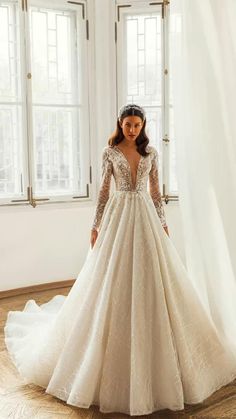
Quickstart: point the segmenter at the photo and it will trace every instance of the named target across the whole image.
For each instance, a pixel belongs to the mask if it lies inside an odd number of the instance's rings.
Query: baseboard
[[[13,289],[2,291],[0,291],[0,299],[5,298],[7,298],[19,295],[31,293],[35,292],[46,291],[52,289],[70,287],[74,284],[75,280],[76,279],[71,279],[67,280],[48,283],[39,284],[30,286]]]

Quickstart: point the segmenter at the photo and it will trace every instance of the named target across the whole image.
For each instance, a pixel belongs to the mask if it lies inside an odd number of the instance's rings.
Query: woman
[[[45,388],[47,392],[73,405],[88,408],[91,404],[99,405],[101,412],[121,412],[133,415],[144,415],[160,409],[183,410],[185,403],[192,404],[202,402],[216,390],[236,377],[236,356],[220,335],[206,312],[169,237],[158,183],[158,154],[155,147],[149,145],[145,130],[146,120],[144,110],[137,105],[131,104],[121,108],[117,122],[117,131],[103,151],[103,175],[91,235],[91,248],[79,275],[67,297],[58,295],[47,303],[39,306],[32,300],[28,301],[23,312],[9,312],[5,328],[5,341],[14,362],[26,383],[35,383]],[[116,190],[109,196],[112,173],[116,184]],[[146,189],[148,178],[150,193]]]
[[[100,190],[96,212],[91,235],[91,245],[93,246],[97,237],[98,229],[105,206],[109,197],[109,189],[112,172],[112,164],[110,160],[118,161],[124,157],[126,169],[123,173],[121,177],[128,177],[126,187],[117,188],[117,189],[127,191],[131,190],[136,192],[146,188],[138,185],[138,181],[137,177],[140,172],[139,162],[141,166],[142,156],[146,157],[147,155],[152,154],[152,169],[149,174],[150,184],[150,192],[158,214],[168,235],[168,228],[166,224],[163,206],[162,207],[161,195],[159,187],[157,164],[157,151],[152,147],[148,146],[149,140],[145,132],[146,120],[144,110],[140,107],[136,105],[128,105],[120,109],[119,117],[117,120],[117,128],[115,134],[110,138],[109,143],[115,150],[115,154],[109,147],[105,147],[102,158],[103,162],[103,178]],[[116,153],[119,149],[121,152],[121,156]],[[144,149],[149,148],[149,153]]]

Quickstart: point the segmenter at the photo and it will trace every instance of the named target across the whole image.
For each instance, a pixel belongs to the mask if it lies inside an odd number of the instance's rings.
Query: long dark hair
[[[119,144],[124,138],[123,132],[119,122],[123,121],[125,117],[134,115],[139,117],[143,120],[143,125],[141,130],[138,136],[135,141],[136,142],[137,150],[141,155],[146,156],[149,154],[146,150],[146,146],[149,144],[149,139],[145,131],[146,123],[146,118],[144,109],[137,105],[133,104],[129,104],[124,106],[120,109],[116,124],[116,128],[114,132],[109,139],[108,142],[109,145],[112,146]]]

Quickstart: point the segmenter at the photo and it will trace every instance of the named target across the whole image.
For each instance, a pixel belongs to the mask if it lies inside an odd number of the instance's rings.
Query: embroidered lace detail
[[[112,162],[109,158],[109,150],[106,146],[103,150],[102,157],[102,178],[99,191],[96,208],[94,220],[92,225],[92,229],[98,229],[106,204],[109,198],[110,189],[110,185],[112,172]]]
[[[164,207],[163,207],[161,195],[159,181],[159,175],[158,171],[159,163],[159,159],[157,150],[153,147],[153,153],[152,164],[151,169],[149,175],[149,183],[150,187],[149,188],[152,199],[163,226],[167,226],[165,216]]]
[[[166,226],[165,214],[162,202],[159,184],[158,167],[158,153],[154,146],[147,145],[146,150],[149,153],[148,156],[141,156],[140,160],[137,167],[136,180],[135,185],[133,185],[131,170],[130,165],[128,161],[121,150],[117,147],[108,146],[104,147],[102,155],[102,177],[96,207],[94,220],[91,227],[98,230],[106,204],[109,198],[111,177],[113,173],[117,190],[122,191],[143,191],[147,190],[147,182],[149,177],[149,191],[158,215],[163,226]]]

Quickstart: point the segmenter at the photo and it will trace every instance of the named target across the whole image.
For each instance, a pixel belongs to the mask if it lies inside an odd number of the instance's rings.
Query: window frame
[[[162,197],[166,204],[170,201],[179,201],[179,195],[174,193],[169,189],[170,179],[170,161],[171,157],[170,152],[170,142],[169,109],[174,106],[169,102],[169,17],[169,1],[167,0],[149,2],[151,1],[139,0],[116,0],[114,13],[115,23],[116,62],[116,75],[117,97],[116,105],[117,111],[117,114],[119,109],[124,103],[125,99],[124,100],[125,95],[123,87],[125,83],[122,79],[123,66],[125,65],[125,60],[119,52],[123,43],[122,22],[123,16],[133,10],[134,14],[147,12],[147,7],[150,7],[150,13],[155,7],[161,8],[162,14],[162,39],[163,43],[162,54],[163,69],[162,74],[162,101],[161,105],[162,113],[162,163],[160,176],[162,180]]]
[[[93,33],[90,29],[93,16],[93,5],[91,1],[87,0],[82,0],[78,2],[61,0],[57,0],[50,5],[47,0],[18,0],[17,2],[6,0],[6,3],[14,3],[18,4],[20,31],[21,83],[22,99],[23,108],[22,115],[24,122],[22,129],[23,157],[24,161],[23,174],[21,180],[24,192],[19,197],[15,195],[0,198],[0,207],[13,206],[31,206],[34,208],[39,205],[44,205],[48,204],[93,201],[94,187],[92,180],[91,147],[92,116],[93,100],[91,87],[94,83],[95,75],[91,72],[94,65],[94,45],[92,41],[93,37]],[[82,89],[82,99],[78,107],[83,124],[79,123],[80,131],[80,138],[87,138],[82,142],[83,154],[81,159],[81,171],[84,179],[83,183],[86,190],[84,195],[67,194],[65,195],[48,195],[38,197],[34,196],[33,187],[33,131],[32,98],[30,44],[29,21],[28,10],[31,5],[53,9],[58,8],[69,10],[74,10],[79,7],[78,13],[80,13],[84,22],[84,29],[79,28],[80,36],[83,29],[85,36],[81,44],[82,48],[77,50],[80,57],[83,56],[81,74],[78,82]],[[82,114],[81,111],[81,102],[82,104]]]

